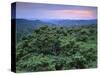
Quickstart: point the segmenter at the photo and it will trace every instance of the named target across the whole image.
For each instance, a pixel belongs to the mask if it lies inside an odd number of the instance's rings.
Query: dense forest
[[[29,34],[20,32],[18,33],[17,33],[16,58],[16,71],[19,72],[24,72],[41,71],[49,71],[60,70],[77,69],[94,68],[98,67],[97,66],[97,29],[96,25],[84,25],[78,26],[66,27],[54,26],[54,27],[46,25],[43,25],[43,26],[36,28],[38,29],[33,29]],[[21,38],[20,40],[18,39]],[[20,36],[21,35],[23,36]]]

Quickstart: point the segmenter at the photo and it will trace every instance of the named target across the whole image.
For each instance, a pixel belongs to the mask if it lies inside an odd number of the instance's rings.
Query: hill
[[[62,27],[69,27],[76,26],[80,26],[84,25],[82,26],[87,25],[96,25],[97,20],[33,20],[21,19],[12,19],[13,22],[15,20],[16,22],[16,30],[17,38],[17,42],[21,40],[23,36],[22,35],[26,36],[27,34],[30,35],[31,34],[33,30],[45,25],[52,27],[57,27],[55,26]]]

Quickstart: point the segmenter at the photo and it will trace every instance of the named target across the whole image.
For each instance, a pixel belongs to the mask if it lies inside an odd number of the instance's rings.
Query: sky
[[[49,19],[66,19],[81,20],[96,19],[97,19],[97,7],[82,6],[65,5],[50,4],[33,3],[29,3],[17,2],[16,5],[16,18],[29,19],[31,20],[36,19],[48,20]]]

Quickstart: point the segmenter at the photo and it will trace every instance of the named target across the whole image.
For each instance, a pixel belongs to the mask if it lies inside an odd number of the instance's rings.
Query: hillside
[[[25,72],[42,71],[50,71],[59,70],[76,69],[94,68],[98,67],[97,66],[97,30],[96,25],[89,25],[74,27],[66,28],[68,27],[50,27],[46,25],[42,26],[37,29],[33,29],[32,34],[31,32],[30,36],[24,36],[22,40],[18,43],[17,42],[16,49],[16,62],[17,60],[16,68],[17,72]]]
[[[87,25],[91,25],[96,24],[96,21],[98,20],[32,20],[20,19],[16,19],[16,29],[17,37],[17,41],[20,41],[21,40],[23,36],[22,35],[26,36],[28,34],[29,36],[31,32],[32,34],[32,30],[33,30],[45,25],[52,27],[58,26],[59,27],[67,27],[78,26]]]

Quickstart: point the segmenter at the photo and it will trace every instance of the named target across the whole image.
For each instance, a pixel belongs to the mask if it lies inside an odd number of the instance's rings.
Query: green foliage
[[[97,66],[97,55],[96,42],[97,44],[96,35],[96,28],[95,24],[93,27],[92,25],[88,26],[72,27],[66,28],[68,27],[51,27],[44,25],[46,26],[42,26],[37,29],[33,30],[33,31],[30,35],[24,36],[23,37],[20,42],[17,43],[16,50],[17,48],[16,55],[17,62],[16,64],[16,68],[17,72],[21,72],[38,71],[44,71],[57,70],[74,69],[94,68]]]

